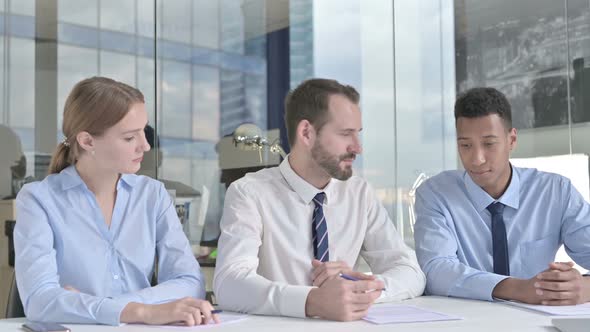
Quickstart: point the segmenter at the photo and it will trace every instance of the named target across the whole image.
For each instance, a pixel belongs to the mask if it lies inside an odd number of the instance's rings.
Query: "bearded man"
[[[365,316],[370,306],[377,301],[393,301],[415,297],[424,293],[425,277],[418,264],[414,252],[404,244],[386,211],[366,181],[352,174],[352,163],[362,151],[360,136],[362,125],[358,93],[353,87],[326,79],[311,79],[302,83],[287,95],[285,102],[285,120],[291,152],[279,166],[248,174],[231,185],[226,194],[214,283],[214,290],[220,307],[227,310],[256,314],[319,318],[343,321],[357,320]],[[369,275],[356,271],[360,256],[367,262],[373,274]]]

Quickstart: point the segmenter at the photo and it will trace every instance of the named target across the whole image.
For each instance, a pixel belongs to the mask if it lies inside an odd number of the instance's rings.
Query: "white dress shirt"
[[[223,309],[258,314],[305,317],[305,305],[308,294],[312,288],[312,273],[313,245],[311,231],[314,195],[322,191],[326,193],[323,209],[328,227],[330,261],[343,261],[356,270],[360,255],[364,258],[375,275],[385,283],[385,289],[380,301],[400,300],[422,295],[425,285],[425,277],[418,264],[414,252],[404,244],[387,213],[366,181],[355,176],[346,181],[332,179],[323,190],[319,190],[304,180],[293,171],[287,158],[279,166],[248,174],[231,185],[226,194],[214,281],[214,289],[218,303]]]

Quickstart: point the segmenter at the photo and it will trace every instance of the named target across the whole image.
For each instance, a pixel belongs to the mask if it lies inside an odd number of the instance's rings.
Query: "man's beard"
[[[339,156],[334,156],[329,153],[316,141],[311,151],[313,160],[325,171],[333,178],[344,181],[348,180],[352,175],[353,171],[351,166],[345,167],[343,170],[339,165],[342,160],[349,159],[353,159],[354,161],[356,155],[353,153],[347,153],[343,155]]]

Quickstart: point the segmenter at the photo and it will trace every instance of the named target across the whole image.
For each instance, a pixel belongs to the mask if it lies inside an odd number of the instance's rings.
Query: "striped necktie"
[[[315,205],[313,216],[312,229],[312,233],[314,249],[314,254],[315,258],[322,262],[326,262],[329,261],[329,255],[328,234],[327,225],[323,211],[323,204],[325,197],[325,192],[320,192],[314,197],[313,201]]]
[[[491,212],[492,220],[491,227],[492,233],[493,255],[493,263],[494,273],[503,275],[510,276],[509,260],[507,244],[507,237],[505,225],[503,217],[504,204],[497,202],[491,204],[486,208]]]

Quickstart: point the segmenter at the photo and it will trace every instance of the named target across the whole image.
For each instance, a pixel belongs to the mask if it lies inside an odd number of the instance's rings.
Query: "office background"
[[[51,153],[61,138],[62,107],[70,90],[77,81],[93,75],[108,76],[139,88],[146,97],[150,124],[155,130],[154,150],[144,159],[144,172],[160,179],[176,181],[209,194],[204,240],[216,239],[226,186],[221,182],[220,155],[234,153],[217,143],[242,123],[253,123],[264,130],[278,129],[286,149],[282,100],[287,91],[308,77],[329,77],[354,86],[361,92],[364,152],[356,162],[356,172],[369,180],[407,242],[413,243],[408,210],[411,186],[422,172],[428,175],[460,167],[455,144],[453,105],[456,94],[474,86],[493,86],[506,93],[512,103],[514,123],[520,135],[514,158],[590,152],[590,82],[590,0],[497,0],[368,0],[1,0],[0,13],[0,196],[11,196],[24,182],[44,178]]]

